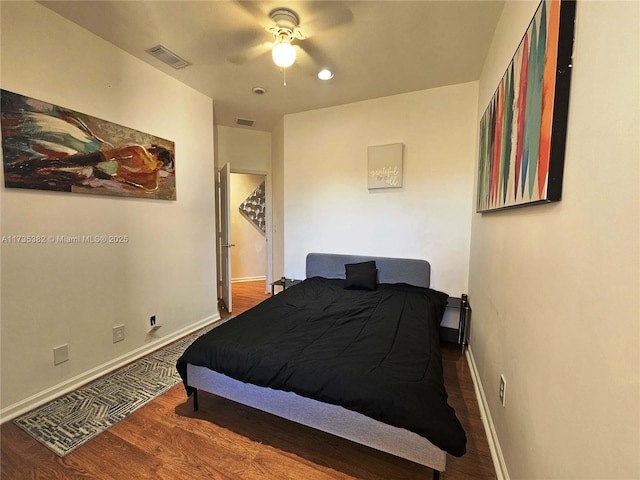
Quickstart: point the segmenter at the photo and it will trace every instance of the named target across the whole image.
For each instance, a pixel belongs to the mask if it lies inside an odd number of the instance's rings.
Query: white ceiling
[[[335,1],[195,1],[113,1],[43,1],[45,6],[213,99],[216,124],[234,126],[236,117],[256,120],[253,130],[271,131],[282,115],[391,95],[477,80],[505,0]],[[276,7],[288,7],[300,16],[300,27],[307,39],[293,42],[303,48],[295,65],[287,70],[287,85],[283,87],[283,75],[273,63],[268,49],[259,45],[272,41],[271,34],[263,28],[274,24],[267,14]],[[190,62],[191,66],[177,71],[146,53],[147,49],[161,43]],[[315,77],[320,66],[329,66],[335,73],[334,79],[324,82]],[[263,95],[252,94],[252,88],[258,86],[267,90]]]

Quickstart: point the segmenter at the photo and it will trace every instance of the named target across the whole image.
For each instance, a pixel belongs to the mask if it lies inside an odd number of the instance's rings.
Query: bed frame
[[[440,479],[439,474],[446,468],[446,452],[437,447],[425,438],[413,432],[386,424],[345,408],[303,397],[292,392],[280,391],[241,382],[204,367],[187,364],[187,384],[194,389],[194,410],[198,410],[197,394],[199,389],[278,416],[432,468],[434,480]],[[421,260],[330,254],[309,253],[306,259],[306,277],[321,276],[327,278],[345,278],[344,263],[355,263],[372,260],[376,261],[379,283],[395,283],[404,282],[423,287],[430,287],[430,265],[427,261]]]

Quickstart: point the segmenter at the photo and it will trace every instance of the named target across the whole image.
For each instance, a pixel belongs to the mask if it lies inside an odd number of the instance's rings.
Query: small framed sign
[[[394,144],[371,146],[368,147],[368,189],[395,188],[402,187],[403,173],[403,143],[396,143]]]

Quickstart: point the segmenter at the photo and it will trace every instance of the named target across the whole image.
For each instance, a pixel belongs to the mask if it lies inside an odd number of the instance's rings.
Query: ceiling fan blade
[[[350,24],[353,20],[353,14],[349,8],[339,2],[314,2],[308,7],[308,11],[301,18],[301,25],[300,27],[306,38],[312,37],[334,28]]]
[[[306,50],[300,47],[296,49],[297,53],[296,63],[295,63],[293,68],[299,69],[305,72],[305,74],[312,76],[316,75],[320,68],[313,58],[309,54]]]
[[[261,26],[266,25],[270,20],[268,15],[269,11],[264,11],[264,7],[261,2],[256,1],[252,0],[247,1],[245,0],[237,0],[236,3],[252,16]]]
[[[268,40],[270,36],[260,29],[247,29],[225,37],[223,48],[228,49],[229,53],[226,58],[230,62],[236,64],[242,64],[258,57],[270,49],[272,45]]]
[[[264,42],[234,53],[227,57],[227,60],[232,63],[240,65],[254,60],[271,51],[272,46],[272,42]]]
[[[299,47],[299,57],[301,65],[302,66],[309,70],[315,75],[322,68],[328,67],[332,65],[331,59],[327,55],[323,53],[322,49],[318,48],[314,42],[310,39],[306,39],[295,46]]]

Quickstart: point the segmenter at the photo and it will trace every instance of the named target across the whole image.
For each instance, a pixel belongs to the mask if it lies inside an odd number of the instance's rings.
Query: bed
[[[448,295],[430,288],[430,264],[423,260],[312,253],[306,257],[306,278],[196,339],[178,360],[177,365],[188,395],[193,395],[196,410],[199,389],[433,468],[435,480],[445,470],[447,453],[458,457],[466,452],[466,434],[448,402],[443,379],[438,330],[447,302]]]

